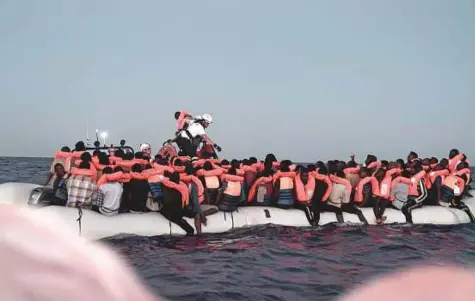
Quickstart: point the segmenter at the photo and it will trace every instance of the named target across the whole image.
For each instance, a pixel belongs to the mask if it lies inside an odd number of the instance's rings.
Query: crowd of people
[[[197,156],[197,143],[203,141],[214,148],[220,149],[203,131],[212,121],[210,115],[192,119],[189,115],[178,112],[175,116],[178,122],[177,140],[182,152],[174,156],[161,152],[152,158],[150,145],[142,144],[138,153],[130,153],[119,147],[105,151],[97,149],[91,154],[82,141],[76,143],[74,150],[64,147],[56,153],[47,185],[52,188],[55,205],[91,209],[108,216],[126,212],[139,212],[158,211],[171,221],[184,229],[188,235],[194,235],[194,229],[183,217],[193,218],[198,235],[207,221],[206,216],[218,211],[233,212],[241,206],[274,206],[284,209],[297,208],[304,211],[310,225],[318,225],[321,212],[334,212],[339,222],[344,222],[343,212],[356,214],[363,224],[367,221],[360,208],[372,207],[377,223],[383,223],[386,218],[384,214],[386,208],[391,207],[402,211],[408,223],[412,223],[412,210],[427,205],[449,206],[465,211],[473,222],[474,218],[468,206],[464,204],[463,197],[470,196],[469,187],[471,176],[467,157],[455,149],[451,150],[448,157],[440,160],[436,158],[421,158],[414,152],[410,152],[407,160],[399,159],[395,161],[378,160],[375,155],[368,155],[362,165],[358,164],[353,157],[347,162],[336,160],[305,165],[297,165],[289,160],[279,160],[271,153],[262,161],[254,157],[241,160],[229,160],[217,159],[213,151],[203,151]],[[199,136],[199,142],[192,141]]]

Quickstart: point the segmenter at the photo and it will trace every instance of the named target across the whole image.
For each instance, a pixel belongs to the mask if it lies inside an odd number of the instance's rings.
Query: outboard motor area
[[[58,202],[57,198],[55,196],[54,192],[51,188],[47,187],[40,187],[33,189],[31,193],[28,200],[28,205],[30,205],[40,207],[44,207],[50,205],[60,205],[62,204],[57,204]]]

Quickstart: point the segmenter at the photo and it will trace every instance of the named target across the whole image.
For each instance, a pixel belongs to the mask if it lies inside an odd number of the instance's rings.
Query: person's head
[[[324,165],[318,169],[318,174],[324,175],[328,175],[328,171],[325,165]]]
[[[349,168],[353,168],[357,167],[357,165],[355,161],[348,161],[347,163],[347,167]]]
[[[152,150],[151,149],[151,145],[147,143],[141,143],[141,146],[140,144],[139,149],[143,156],[147,156],[150,157],[151,155]]]
[[[180,183],[180,177],[179,173],[175,172],[171,173],[170,172],[169,179],[170,181],[175,183],[178,184]]]
[[[243,165],[246,166],[250,166],[251,165],[251,161],[250,163],[249,159],[243,159],[242,162]]]
[[[136,152],[134,156],[135,159],[143,159],[143,153],[141,152]]]
[[[90,162],[92,159],[91,154],[88,152],[84,152],[80,157],[81,161],[88,162]]]
[[[112,174],[113,172],[113,171],[112,167],[108,167],[110,166],[106,167],[102,170],[103,174]]]
[[[309,173],[308,169],[302,166],[300,170],[300,177],[303,183],[306,184],[308,181],[309,177]]]
[[[405,163],[403,159],[397,159],[396,162],[397,163],[399,168],[401,169],[405,169],[406,168]]]
[[[332,160],[331,160],[327,162],[328,169],[328,173],[330,174],[334,174],[336,170],[336,165],[334,161]]]
[[[382,160],[381,163],[381,167],[387,169],[389,166],[389,162],[386,160]]]
[[[299,164],[300,165],[296,165],[295,170],[296,172],[300,173],[303,168],[305,168],[303,165]]]
[[[231,167],[236,168],[234,169],[239,169],[240,167],[240,162],[238,160],[234,159],[231,161]]]
[[[114,152],[114,156],[120,158],[122,158],[123,159],[125,154],[123,150],[122,149],[118,149]]]
[[[367,166],[372,163],[377,161],[377,160],[376,156],[369,154],[368,154],[365,161],[366,166]]]
[[[54,165],[54,172],[57,177],[62,178],[66,173],[65,169],[63,165],[64,164],[58,163]]]
[[[131,169],[131,171],[137,173],[141,173],[142,171],[142,166],[139,164],[134,164]]]
[[[411,151],[408,156],[407,158],[408,162],[410,162],[415,159],[418,158],[418,154],[416,152],[412,151]]]
[[[152,169],[153,168],[151,164],[147,164],[145,165],[143,170],[145,170]]]
[[[210,126],[212,124],[213,120],[212,116],[209,114],[204,114],[201,116],[201,120],[200,122],[204,128],[206,128]]]
[[[231,175],[236,175],[237,173],[236,168],[232,167],[228,170],[228,174]]]
[[[280,171],[283,172],[290,172],[290,165],[292,165],[288,163],[291,161],[287,160],[283,160],[280,165]]]
[[[90,169],[90,162],[88,161],[81,161],[78,167],[79,169],[83,169],[88,170]]]
[[[196,172],[192,164],[188,162],[189,163],[185,164],[185,173],[188,175],[195,175],[195,171]]]
[[[411,176],[411,174],[408,170],[404,169],[403,171],[402,169],[400,176],[406,178],[410,178]]]
[[[255,157],[250,157],[249,160],[251,164],[254,164],[258,162],[257,158]]]
[[[75,145],[75,151],[86,151],[86,147],[83,141],[78,141]]]
[[[177,159],[175,160],[173,165],[176,166],[183,166],[183,161],[181,159]]]
[[[424,158],[421,162],[423,166],[429,166],[430,164],[430,158]]]
[[[315,165],[316,167],[316,168],[320,169],[326,166],[325,165],[322,161],[317,161]]]
[[[61,152],[71,152],[70,148],[68,146],[64,146],[61,148]]]
[[[362,167],[359,172],[359,174],[360,178],[364,178],[369,176],[371,174],[369,169],[365,167]]]
[[[266,155],[264,163],[268,163],[268,162],[272,163],[273,162],[277,162],[277,159],[275,155],[271,153],[270,153]]]
[[[433,164],[437,164],[438,163],[438,159],[436,157],[432,157],[431,156],[430,161],[431,166]]]
[[[175,112],[174,116],[176,120],[178,120],[181,114],[182,113],[178,111],[176,112]]]
[[[456,166],[456,170],[458,170],[458,171],[466,168],[470,168],[469,167],[467,162],[461,162]]]
[[[99,164],[104,165],[110,165],[109,159],[108,155],[102,152],[101,152],[98,157],[99,161]]]
[[[443,158],[442,160],[441,158],[440,164],[444,169],[448,168],[449,162],[447,158]]]
[[[211,162],[207,161],[203,164],[203,168],[205,171],[209,171],[213,170],[213,167]]]
[[[123,159],[129,161],[133,159],[134,157],[134,153],[130,152],[126,152],[123,158]]]
[[[382,168],[379,168],[375,173],[375,175],[374,175],[376,179],[380,182],[383,180],[386,174],[386,170]]]
[[[459,155],[459,150],[457,149],[452,149],[451,151],[450,149],[449,155],[449,159],[451,159],[458,155]]]
[[[101,151],[99,149],[95,149],[97,150],[94,150],[92,154],[94,157],[98,157],[100,155]]]
[[[423,167],[421,162],[417,162],[415,163],[414,163],[412,167],[413,173],[414,175],[418,173],[423,170]]]

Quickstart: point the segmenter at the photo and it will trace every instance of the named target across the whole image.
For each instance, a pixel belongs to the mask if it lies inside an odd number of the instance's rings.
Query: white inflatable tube
[[[185,231],[175,224],[170,222],[159,213],[153,212],[140,214],[126,213],[110,217],[88,210],[82,210],[83,214],[81,220],[81,235],[89,239],[99,239],[121,234],[130,234],[142,236],[175,235],[184,235]],[[229,213],[219,212],[208,217],[207,226],[202,227],[203,233],[221,233],[229,231],[234,228],[249,227],[259,225],[270,224],[299,227],[310,227],[303,211],[295,209],[286,210],[270,207],[241,207],[237,212]],[[438,206],[426,206],[412,211],[414,224],[426,224],[449,225],[470,223],[470,219],[466,213],[460,210]],[[58,206],[49,206],[37,209],[46,214],[58,215],[64,222],[65,226],[74,228],[79,234],[78,209]],[[9,183],[0,185],[0,200],[4,199],[4,190],[8,197],[15,196],[27,196],[34,187],[30,184],[14,184]],[[384,224],[406,223],[405,216],[398,210],[386,208],[385,215],[387,219]],[[323,225],[337,222],[335,213],[323,212],[321,216],[319,225]],[[370,224],[376,224],[373,208],[361,208],[363,213]],[[345,222],[354,223],[361,223],[355,214],[343,213]],[[475,197],[464,200],[471,210],[475,213]],[[21,199],[11,199],[13,204],[26,204],[28,197]],[[186,219],[193,228],[194,224],[193,219]],[[266,209],[270,216],[266,216]]]

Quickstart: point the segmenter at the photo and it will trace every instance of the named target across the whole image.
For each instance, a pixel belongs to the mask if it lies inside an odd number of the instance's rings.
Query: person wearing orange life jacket
[[[260,177],[255,180],[250,189],[248,195],[248,203],[251,205],[266,206],[270,206],[274,204],[273,193],[273,179],[272,175],[271,170],[267,169],[260,173]]]
[[[330,174],[330,179],[332,180],[333,184],[332,190],[329,199],[329,201],[332,205],[340,207],[343,212],[345,212],[357,215],[360,221],[367,225],[368,223],[366,219],[361,210],[357,208],[355,204],[351,200],[351,195],[352,189],[351,185],[348,180],[346,180],[342,167],[337,165],[334,174]]]
[[[142,158],[145,157],[151,158],[152,154],[151,145],[147,143],[141,143],[139,147],[139,149],[142,154]]]
[[[333,185],[327,174],[328,174],[327,170],[325,166],[322,162],[317,162],[318,169],[318,173],[314,174],[316,181],[314,194],[312,200],[312,213],[314,218],[313,221],[313,226],[318,226],[320,219],[320,212],[332,212],[336,214],[337,221],[342,224],[344,221],[341,208],[330,203],[328,201],[330,194],[331,194]]]
[[[185,130],[187,129],[189,125],[193,122],[193,116],[187,112],[185,111],[178,111],[176,112],[175,112],[174,116],[177,121],[177,130],[176,135],[178,135],[180,131]]]
[[[458,149],[452,149],[451,151],[450,149],[448,160],[449,161],[448,168],[451,172],[455,170],[460,161],[464,161],[466,160],[466,156],[464,154],[460,153]]]
[[[204,203],[211,205],[216,205],[219,199],[219,190],[221,186],[220,176],[224,173],[221,169],[213,169],[212,162],[206,161],[203,166],[203,169],[197,170],[196,174],[198,178],[202,181],[204,188],[205,198]]]
[[[150,192],[151,192],[149,183],[147,178],[142,176],[143,169],[140,164],[137,163],[132,166],[130,175],[131,177],[128,182],[123,184],[123,198],[121,203],[120,212],[147,212],[148,210],[146,206],[148,197]]]
[[[167,174],[170,177],[162,179],[164,197],[162,202],[163,206],[160,212],[162,215],[170,221],[178,225],[185,231],[187,236],[192,236],[194,233],[194,228],[183,218],[184,216],[191,217],[195,214],[188,210],[189,194],[186,184],[180,182],[180,176],[177,172]]]
[[[229,173],[221,175],[222,181],[222,196],[221,200],[218,205],[220,211],[228,212],[232,212],[236,210],[239,205],[241,205],[242,188],[244,180],[243,176],[238,176],[235,168],[231,167],[228,172]]]
[[[302,166],[299,169],[299,173],[295,176],[294,181],[294,187],[295,197],[297,201],[296,204],[296,208],[301,209],[305,214],[308,221],[310,225],[315,225],[315,219],[311,208],[316,186],[316,181],[315,177],[310,175],[308,169]]]
[[[450,174],[449,170],[443,166],[447,166],[448,160],[443,158],[440,163],[433,167],[431,171],[428,172],[426,176],[425,181],[430,181],[430,185],[425,185],[428,187],[428,196],[424,202],[427,205],[440,205],[439,203],[442,197],[441,193],[441,189],[443,182],[444,177]]]
[[[244,172],[244,180],[245,180],[244,185],[244,189],[246,196],[251,188],[251,187],[255,180],[256,180],[257,170],[248,159],[243,159],[243,164],[241,168]]]
[[[92,210],[107,216],[112,216],[118,214],[121,203],[122,196],[123,190],[122,184],[118,182],[119,178],[124,174],[122,172],[116,173],[116,177],[108,177],[113,175],[113,169],[110,167],[105,167],[102,171],[104,176],[108,178],[107,182],[99,187],[97,192],[97,196],[93,200]]]
[[[67,207],[82,208],[90,208],[92,203],[92,196],[96,189],[96,182],[93,178],[93,172],[90,167],[91,163],[87,161],[82,161],[77,168],[72,168],[71,175],[67,181],[66,185],[68,194],[68,200],[66,204]]]
[[[391,170],[379,169],[377,170],[374,176],[376,180],[377,186],[376,193],[379,194],[375,197],[376,201],[374,205],[373,209],[376,219],[377,224],[381,224],[387,219],[384,215],[385,210],[387,206],[391,203],[390,199],[392,194],[390,194],[391,190],[392,176],[401,170],[394,168],[389,169]]]
[[[448,206],[459,209],[466,212],[472,223],[475,219],[470,209],[462,200],[465,182],[461,177],[453,174],[451,174],[444,177],[441,192],[442,197],[440,203],[441,205]]]
[[[461,161],[457,166],[455,171],[453,171],[453,174],[458,176],[462,178],[464,180],[465,188],[462,194],[463,196],[472,197],[474,197],[469,193],[470,188],[470,184],[472,180],[470,167],[468,162],[466,161]]]
[[[295,203],[294,190],[294,180],[296,173],[290,170],[290,162],[286,161],[281,161],[280,171],[273,175],[274,185],[273,190],[275,199],[278,207],[284,209],[289,209],[293,207]]]
[[[182,154],[193,158],[197,157],[197,148],[201,142],[205,141],[203,142],[210,144],[219,152],[221,151],[221,148],[215,143],[212,140],[206,133],[205,129],[212,125],[213,120],[210,114],[205,114],[194,120],[187,129],[182,131],[175,140],[182,152]]]
[[[412,210],[422,207],[424,205],[424,201],[428,195],[427,189],[424,178],[425,174],[421,162],[414,159],[412,165],[412,176],[410,180],[409,188],[408,193],[408,199],[401,209],[402,212],[405,216],[408,223],[413,223],[412,216]]]

